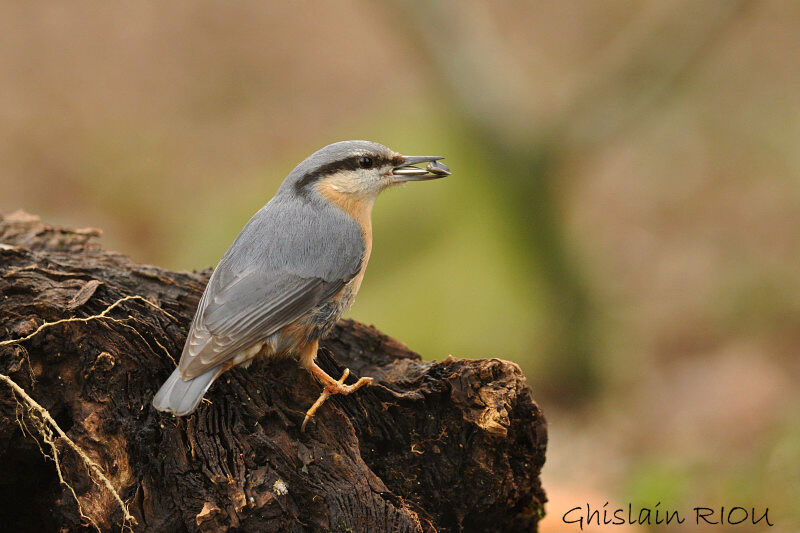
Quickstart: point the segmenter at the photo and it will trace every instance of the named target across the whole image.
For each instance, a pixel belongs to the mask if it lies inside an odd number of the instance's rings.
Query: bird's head
[[[378,143],[354,140],[338,142],[327,146],[314,153],[301,163],[289,175],[283,185],[289,193],[306,196],[318,193],[330,200],[336,199],[336,203],[368,202],[370,205],[381,191],[393,185],[411,181],[420,181],[441,178],[450,174],[449,169],[438,162],[443,157],[433,156],[404,156]],[[416,166],[427,162],[426,169]]]

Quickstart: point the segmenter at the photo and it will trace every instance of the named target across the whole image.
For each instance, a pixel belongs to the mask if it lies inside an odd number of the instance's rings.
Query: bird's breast
[[[371,252],[372,244],[372,240],[371,223],[368,228],[368,233],[366,234],[362,233],[365,248],[359,271],[354,278],[342,289],[342,293],[346,291],[351,294],[352,298],[358,293],[366,271]]]
[[[317,187],[320,194],[359,224],[364,247],[364,254],[361,261],[360,269],[356,275],[340,293],[342,297],[351,298],[350,304],[360,288],[370,256],[372,247],[372,233],[371,214],[375,199],[373,194],[356,194],[343,192],[342,188],[337,186],[335,180],[322,181]]]

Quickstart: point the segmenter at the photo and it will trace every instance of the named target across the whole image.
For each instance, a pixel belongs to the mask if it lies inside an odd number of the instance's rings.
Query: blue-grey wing
[[[282,201],[276,197],[251,219],[216,268],[201,299],[184,348],[179,366],[182,379],[189,379],[230,360],[243,350],[266,339],[339,292],[359,271],[364,252],[359,225],[335,208],[315,208],[300,201]]]

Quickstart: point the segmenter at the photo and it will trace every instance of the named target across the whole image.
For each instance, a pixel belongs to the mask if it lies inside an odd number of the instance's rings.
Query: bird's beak
[[[403,156],[403,162],[394,168],[392,172],[395,182],[420,181],[436,179],[450,175],[451,173],[448,167],[438,161],[444,157],[436,156]],[[413,166],[421,163],[428,163],[425,168]]]

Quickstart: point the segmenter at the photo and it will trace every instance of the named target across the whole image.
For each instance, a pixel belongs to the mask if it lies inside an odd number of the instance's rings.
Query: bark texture
[[[150,404],[153,394],[176,365],[192,316],[210,272],[185,273],[136,264],[122,254],[105,251],[92,239],[100,232],[52,227],[20,211],[0,219],[0,369],[48,411],[64,431],[105,473],[135,518],[134,531],[534,531],[542,514],[545,496],[538,478],[545,458],[546,424],[517,365],[497,359],[426,362],[400,343],[361,323],[342,320],[323,344],[318,361],[334,377],[348,367],[352,372],[349,382],[365,374],[376,378],[376,384],[347,397],[333,397],[323,406],[304,434],[299,431],[304,413],[322,389],[294,360],[255,362],[248,370],[234,369],[217,381],[196,413],[181,419],[155,411]],[[9,531],[77,531],[97,526],[102,530],[119,530],[124,516],[116,499],[87,469],[83,460],[8,386],[0,382],[0,523]],[[53,441],[65,483],[59,482],[52,451],[46,441]]]

